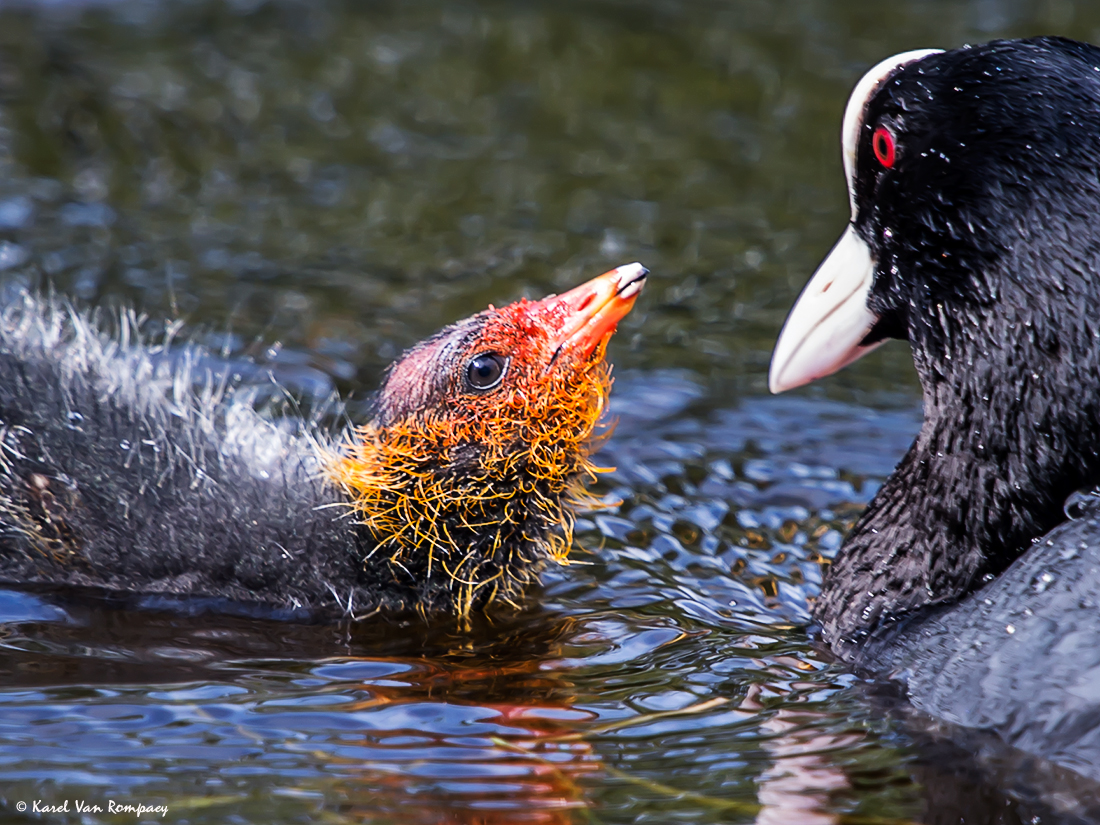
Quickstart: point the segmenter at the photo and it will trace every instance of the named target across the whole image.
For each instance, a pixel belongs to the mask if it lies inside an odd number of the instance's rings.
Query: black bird
[[[852,214],[849,226],[794,306],[775,349],[769,382],[776,393],[831,374],[888,338],[908,339],[923,389],[924,423],[913,445],[858,521],[830,568],[813,611],[824,639],[843,660],[902,681],[913,704],[953,723],[996,730],[1008,743],[1100,780],[1100,497],[1092,488],[1100,482],[1100,49],[1065,38],[1035,38],[940,51],[905,52],[874,67],[856,86],[844,114],[842,143]]]
[[[103,592],[197,599],[218,610],[253,605],[302,617],[367,616],[383,610],[460,615],[494,600],[513,601],[551,557],[564,561],[573,522],[569,507],[594,471],[588,453],[611,386],[604,349],[619,320],[631,309],[648,273],[639,263],[617,268],[560,296],[490,308],[443,330],[409,350],[390,368],[369,423],[332,438],[313,422],[270,419],[256,410],[252,386],[227,386],[226,368],[202,375],[207,355],[195,346],[166,351],[141,341],[125,318],[114,337],[63,301],[27,294],[0,310],[0,583],[94,588]]]

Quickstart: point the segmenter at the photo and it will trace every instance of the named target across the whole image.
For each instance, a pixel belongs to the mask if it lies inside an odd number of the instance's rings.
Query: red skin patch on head
[[[394,365],[386,381],[386,393],[392,392],[404,397],[414,397],[420,394],[422,390],[425,371],[432,368],[432,364],[434,353],[431,349],[426,348],[411,352],[399,362]]]

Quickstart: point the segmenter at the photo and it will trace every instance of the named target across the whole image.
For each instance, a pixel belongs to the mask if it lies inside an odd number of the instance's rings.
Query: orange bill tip
[[[636,262],[615,268],[561,295],[548,297],[536,303],[540,313],[549,319],[554,319],[557,331],[550,342],[563,351],[569,348],[583,358],[591,355],[598,345],[614,332],[618,322],[631,310],[646,281],[648,269]]]

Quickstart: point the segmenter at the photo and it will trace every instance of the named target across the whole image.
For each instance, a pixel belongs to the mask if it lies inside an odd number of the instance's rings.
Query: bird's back
[[[854,661],[859,667],[903,681],[913,705],[933,716],[971,728],[995,729],[1008,744],[1065,766],[1094,779],[1100,779],[1100,507],[1093,508],[1053,530],[998,577],[957,604],[939,608],[880,631],[860,649]]]
[[[134,320],[123,315],[111,337],[64,302],[24,295],[0,313],[0,580],[103,587],[120,591],[203,595],[289,607],[366,607],[347,583],[357,581],[361,565],[353,554],[355,528],[337,493],[321,480],[316,432],[305,424],[268,420],[254,409],[254,392],[234,384],[231,368],[195,346],[152,347],[140,341]]]

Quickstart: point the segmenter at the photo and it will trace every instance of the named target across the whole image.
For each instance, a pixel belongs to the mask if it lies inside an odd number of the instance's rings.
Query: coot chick
[[[770,374],[771,390],[779,392],[834,372],[888,338],[908,339],[923,389],[924,423],[915,442],[854,527],[827,574],[814,611],[824,639],[840,657],[860,667],[900,679],[916,707],[965,726],[994,728],[1011,744],[1100,780],[1100,509],[1093,495],[1068,496],[1100,483],[1100,48],[1055,37],[897,55],[875,67],[857,84],[844,113],[842,142],[852,215],[849,227],[798,298],[777,344]]]
[[[62,300],[25,295],[0,311],[0,583],[91,587],[106,592],[196,597],[230,608],[249,603],[312,617],[347,615],[361,618],[382,610],[462,615],[493,600],[514,600],[549,558],[564,560],[571,536],[571,505],[595,470],[588,457],[611,382],[604,349],[619,320],[630,310],[648,275],[642,265],[630,263],[563,294],[489,309],[448,327],[406,352],[388,371],[369,422],[334,438],[316,424],[273,420],[256,412],[254,387],[225,387],[225,377],[199,375],[203,351],[192,346],[166,353],[136,339],[127,323],[112,337]]]

